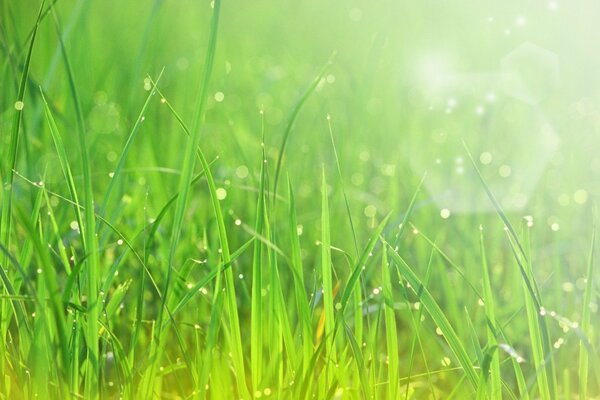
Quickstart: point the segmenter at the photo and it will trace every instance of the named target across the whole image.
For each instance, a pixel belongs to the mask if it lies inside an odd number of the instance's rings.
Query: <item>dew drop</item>
[[[504,178],[506,178],[510,176],[512,172],[511,167],[507,165],[504,165],[500,166],[498,171],[500,176]]]
[[[479,159],[482,164],[487,165],[491,163],[493,158],[491,153],[489,152],[482,152],[480,155]]]
[[[224,200],[227,196],[227,191],[223,188],[217,188],[216,191],[216,196],[218,200]]]

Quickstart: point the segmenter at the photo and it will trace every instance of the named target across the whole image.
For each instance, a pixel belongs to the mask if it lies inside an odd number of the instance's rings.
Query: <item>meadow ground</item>
[[[5,0],[0,2],[0,210],[0,399],[150,398],[437,399],[498,398],[583,399],[600,397],[600,334],[596,204],[600,189],[600,53],[593,50],[600,37],[597,2],[464,2],[257,1],[249,2],[182,0],[127,1]]]

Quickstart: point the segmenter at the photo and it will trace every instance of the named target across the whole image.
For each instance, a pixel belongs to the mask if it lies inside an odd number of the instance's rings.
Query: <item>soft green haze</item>
[[[600,344],[597,199],[600,194],[600,40],[600,4],[593,1],[353,1],[44,0],[0,0],[0,302],[0,399],[188,399],[287,398],[300,399],[600,399]]]

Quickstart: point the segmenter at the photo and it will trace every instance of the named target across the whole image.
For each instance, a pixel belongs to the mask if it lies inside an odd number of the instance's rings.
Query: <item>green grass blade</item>
[[[42,17],[45,0],[42,0],[32,33],[25,61],[20,80],[14,114],[7,157],[7,161],[6,165],[2,164],[2,170],[1,172],[3,180],[2,212],[0,222],[0,241],[8,247],[10,240],[11,222],[12,190],[12,186],[14,179],[14,172],[17,166],[18,145],[19,139],[21,122],[23,114],[25,93],[31,65],[31,59],[38,30]],[[2,267],[7,261],[2,259]],[[4,360],[0,364],[3,369]],[[20,107],[16,106],[20,103]],[[4,371],[0,370],[0,374]]]
[[[332,125],[331,121],[331,117],[328,113],[327,118],[329,133],[333,151],[335,157],[336,167],[344,200],[348,219],[350,226],[354,243],[356,255],[358,258],[359,252],[358,243],[355,226],[353,219],[347,195],[344,186],[343,181],[343,177],[340,162],[334,139]]]
[[[517,263],[523,279],[523,285],[526,293],[525,298],[529,327],[530,337],[532,342],[533,352],[539,375],[538,385],[542,398],[556,398],[557,394],[556,372],[554,364],[552,347],[546,321],[540,314],[542,303],[539,289],[533,276],[530,258],[512,225],[489,187],[485,181],[464,141],[464,147],[482,186],[500,218],[505,225],[512,252]]]
[[[328,189],[324,170],[323,168],[321,187],[322,194],[321,199],[321,266],[323,297],[323,310],[325,317],[325,331],[326,353],[329,360],[334,363],[336,362],[336,352],[333,333],[335,324],[334,315],[333,290],[332,269],[330,231],[330,220],[328,200]],[[330,382],[333,377],[328,372],[326,380]]]
[[[98,270],[99,266],[98,245],[96,235],[93,190],[89,152],[87,145],[84,117],[72,67],[63,41],[58,21],[55,17],[55,25],[68,79],[68,85],[75,111],[77,123],[77,131],[83,171],[84,201],[84,226],[80,226],[80,230],[85,242],[86,251],[89,256],[86,261],[87,266],[86,270],[87,286],[86,292],[88,304],[87,311],[86,336],[87,352],[84,395],[92,399],[99,395],[99,372],[98,323],[100,307],[98,293],[99,274]]]
[[[381,271],[383,285],[384,305],[385,328],[388,362],[388,399],[394,399],[398,398],[399,366],[398,337],[394,307],[394,299],[392,286],[390,266],[387,255],[387,247],[383,247]]]
[[[409,266],[399,254],[391,248],[390,254],[391,258],[401,274],[410,284],[412,288],[418,295],[421,302],[441,331],[450,348],[453,352],[462,368],[466,377],[475,390],[477,388],[478,378],[474,368],[463,344],[456,334],[454,329],[433,297],[427,289],[423,285],[421,281]],[[387,242],[387,246],[391,247]]]
[[[153,86],[149,93],[131,130],[123,147],[123,149],[119,157],[115,168],[113,172],[111,172],[111,178],[105,191],[104,196],[99,209],[99,214],[104,216],[106,211],[110,207],[111,195],[115,186],[120,182],[122,170],[124,166],[133,143],[145,118],[145,114],[150,103],[156,92],[156,88],[161,78],[164,71],[164,67],[156,79],[152,83]]]
[[[277,192],[278,182],[286,146],[291,132],[298,115],[306,102],[314,92],[329,66],[331,65],[335,57],[336,53],[334,52],[313,80],[308,86],[299,98],[293,108],[288,118],[284,132],[282,142],[279,149],[276,165],[273,186],[273,199],[275,199]]]
[[[591,329],[590,322],[591,312],[590,307],[592,300],[593,276],[595,257],[595,252],[596,230],[594,225],[592,233],[591,246],[589,252],[586,276],[586,282],[583,299],[581,316],[581,329],[584,333],[589,335],[590,327]],[[580,400],[588,399],[589,363],[589,351],[585,346],[584,342],[582,340],[579,347],[579,396]]]
[[[483,297],[485,312],[487,335],[487,343],[488,349],[496,348],[498,344],[496,339],[497,334],[495,308],[495,304],[488,267],[484,242],[483,231],[481,228],[480,235],[480,242],[481,264],[483,280]],[[490,384],[488,398],[493,399],[502,399],[502,382],[500,372],[500,365],[498,351],[493,351],[491,357],[489,369],[490,375]],[[487,374],[484,379],[487,381]]]
[[[292,278],[294,283],[294,290],[298,315],[298,320],[302,337],[303,369],[303,373],[306,374],[308,370],[309,362],[312,356],[314,347],[313,340],[313,331],[311,321],[311,314],[304,281],[300,242],[297,227],[296,203],[294,193],[288,178],[289,219],[289,235],[291,239],[291,257],[290,266],[293,272]]]
[[[254,244],[252,267],[251,313],[251,331],[250,335],[251,363],[252,386],[254,391],[258,390],[262,374],[263,360],[263,313],[262,286],[263,276],[262,272],[263,250],[263,244],[257,240]],[[256,210],[255,231],[258,234],[262,234],[264,225],[265,201],[265,185],[266,181],[265,168],[265,156],[263,147],[260,163],[260,173],[258,198]],[[263,136],[264,134],[264,121],[263,123]]]

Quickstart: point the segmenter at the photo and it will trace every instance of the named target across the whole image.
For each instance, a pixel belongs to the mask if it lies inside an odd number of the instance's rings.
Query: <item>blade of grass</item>
[[[201,78],[191,131],[185,129],[189,134],[185,149],[178,189],[179,195],[176,202],[176,207],[171,232],[169,252],[166,275],[163,292],[163,299],[157,318],[158,336],[154,338],[151,350],[151,359],[149,370],[145,373],[142,388],[141,397],[146,398],[151,397],[157,371],[157,365],[161,360],[164,348],[163,332],[162,328],[165,308],[169,290],[173,267],[182,229],[185,211],[187,205],[192,177],[195,165],[195,156],[200,142],[200,124],[203,117],[215,57],[221,1],[215,0],[213,7],[203,73]]]
[[[536,373],[536,378],[539,395],[542,399],[554,399],[555,376],[552,361],[552,348],[549,342],[550,340],[546,321],[540,313],[542,308],[539,300],[536,295],[537,291],[529,258],[527,253],[523,256],[518,252],[520,248],[528,248],[529,242],[527,236],[525,247],[521,245],[516,245],[509,233],[507,235],[514,258],[518,265],[523,277],[522,283],[525,299],[525,306],[528,324],[529,333]]]
[[[399,366],[398,361],[399,357],[398,348],[398,334],[394,309],[394,300],[391,280],[390,265],[388,262],[387,247],[383,247],[381,268],[382,272],[383,291],[384,299],[384,311],[386,339],[388,362],[388,399],[394,399],[398,398]]]
[[[334,315],[333,292],[332,269],[330,231],[330,221],[328,201],[328,191],[324,167],[322,173],[321,192],[322,190],[321,203],[321,266],[323,294],[323,310],[325,317],[325,329],[326,353],[328,360],[327,375],[326,379],[328,383],[333,379],[332,370],[329,366],[332,363],[336,364],[336,352],[333,333],[335,324]]]
[[[263,309],[262,300],[262,275],[263,244],[257,240],[254,244],[252,267],[251,311],[251,343],[250,347],[251,351],[251,370],[253,390],[258,390],[262,374],[263,360],[263,336],[262,327],[264,323],[262,309]],[[262,147],[262,154],[260,162],[260,168],[259,191],[256,210],[255,231],[258,235],[263,233],[265,204],[265,182],[266,178],[265,171],[265,158],[264,147]],[[263,141],[264,143],[264,116],[261,121]]]
[[[8,247],[10,238],[11,223],[12,186],[14,179],[14,172],[17,166],[18,145],[19,139],[20,129],[23,113],[25,92],[31,65],[31,59],[38,30],[42,17],[45,0],[42,0],[33,30],[20,80],[12,126],[8,151],[8,157],[6,165],[2,164],[3,188],[4,192],[3,196],[2,213],[0,223],[0,241]],[[3,259],[2,266],[7,262]]]
[[[461,341],[456,334],[454,329],[437,303],[429,291],[423,285],[421,281],[405,261],[388,243],[384,241],[385,245],[391,248],[390,255],[400,273],[410,284],[412,288],[419,297],[421,302],[441,331],[450,348],[453,352],[462,368],[466,377],[475,390],[478,382],[477,374],[466,351]]]
[[[342,173],[339,158],[334,139],[332,125],[331,121],[331,117],[328,113],[327,118],[328,128],[333,151],[335,158],[337,171],[344,200],[348,219],[352,233],[356,255],[358,257],[359,253],[358,242],[356,234],[355,226],[353,220],[351,211],[347,195],[344,187]]]
[[[161,78],[164,71],[163,67],[156,79],[151,82],[153,86],[146,99],[123,147],[121,154],[118,159],[116,166],[112,174],[108,185],[105,191],[104,196],[99,208],[99,214],[105,216],[107,208],[109,208],[111,199],[111,195],[115,186],[120,182],[121,177],[121,173],[126,161],[132,145],[143,122],[145,117],[144,116],[150,103],[156,92],[156,88]]]
[[[409,369],[407,377],[406,389],[404,395],[405,399],[409,398],[415,358],[415,348],[418,344],[422,357],[424,366],[427,372],[426,373],[427,380],[430,387],[432,399],[436,400],[436,396],[435,389],[430,372],[426,354],[421,336],[421,328],[422,324],[423,308],[419,307],[416,314],[416,318],[411,311],[410,316],[411,326],[413,334],[413,338],[411,342],[411,346],[409,362]],[[423,281],[424,287],[428,286],[430,281],[435,250],[432,248],[429,258]],[[410,301],[409,294],[403,278],[397,269],[398,279],[401,286],[404,300],[408,310],[410,310],[413,305]]]
[[[20,214],[20,225],[32,242],[35,248],[35,252],[39,267],[42,271],[42,275],[50,302],[50,311],[52,315],[52,325],[55,330],[56,328],[59,358],[60,362],[61,380],[59,384],[63,384],[70,375],[70,359],[68,349],[68,341],[66,331],[66,327],[63,304],[61,300],[61,294],[59,290],[56,274],[48,252],[48,248],[46,244],[42,242],[41,237],[34,226],[29,219],[25,211],[19,210]],[[39,309],[45,306],[41,303],[38,305]]]
[[[493,205],[496,212],[505,226],[512,252],[520,270],[526,294],[525,298],[529,327],[536,367],[544,370],[538,370],[539,375],[538,386],[542,398],[554,399],[557,395],[556,371],[552,354],[553,352],[547,324],[544,318],[540,314],[542,302],[539,289],[533,276],[530,258],[511,223],[481,174],[464,140],[463,145],[473,167],[486,194]],[[544,355],[548,355],[547,359]]]
[[[282,142],[279,149],[276,165],[273,186],[273,201],[276,197],[277,193],[278,182],[286,146],[291,132],[294,126],[294,124],[299,113],[308,99],[312,94],[314,92],[329,66],[332,64],[337,52],[333,52],[329,59],[321,69],[317,75],[301,95],[294,106],[288,118],[284,132]]]
[[[497,347],[497,334],[495,310],[495,305],[489,272],[488,268],[483,235],[483,229],[480,229],[480,244],[481,264],[483,280],[483,298],[485,310],[487,337],[487,345],[489,349]],[[502,399],[502,382],[500,372],[499,356],[497,351],[494,351],[491,357],[489,371],[491,375],[490,380],[490,385],[488,394],[488,398],[493,399]],[[487,380],[487,372],[484,380]]]
[[[594,223],[592,234],[591,244],[588,257],[588,261],[586,275],[586,285],[584,291],[583,302],[582,306],[581,329],[585,334],[590,335],[590,322],[591,312],[590,307],[592,300],[593,277],[595,257],[596,228]],[[589,351],[585,346],[584,342],[582,340],[579,347],[579,396],[580,400],[588,399],[589,361]]]
[[[18,147],[25,94],[31,65],[31,59],[38,30],[42,17],[45,0],[42,0],[40,6],[29,44],[19,83],[12,127],[10,131],[10,140],[9,144],[6,164],[0,162],[0,172],[3,182],[2,209],[0,217],[0,243],[9,248],[10,246],[13,190],[14,172],[17,166]],[[5,387],[5,382],[3,378],[5,375],[5,356],[0,356],[0,391],[4,391]],[[0,332],[2,333],[0,349],[4,355],[5,343],[5,333],[9,327],[0,326]],[[0,269],[6,268],[8,261],[4,255],[0,259]],[[3,302],[0,306],[0,310],[3,314],[8,313],[9,305]],[[4,318],[0,318],[0,323],[4,324]]]
[[[291,240],[291,260],[290,265],[293,272],[294,291],[298,313],[298,322],[300,326],[302,341],[303,374],[307,373],[310,359],[312,357],[314,345],[312,339],[313,335],[310,308],[306,294],[306,290],[304,280],[300,243],[297,228],[296,206],[294,193],[289,178],[288,180],[289,218],[289,233]]]
[[[86,336],[87,351],[84,393],[87,398],[95,398],[99,392],[99,359],[98,336],[99,303],[98,298],[99,265],[98,244],[96,234],[96,227],[91,169],[86,137],[86,131],[83,113],[73,71],[57,19],[54,18],[55,26],[68,79],[68,85],[76,115],[78,138],[82,163],[84,192],[84,218],[85,226],[80,226],[80,231],[85,241],[86,251],[89,256],[86,261],[87,267],[86,275],[87,281],[87,291],[88,311],[86,327]]]

